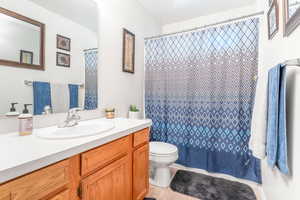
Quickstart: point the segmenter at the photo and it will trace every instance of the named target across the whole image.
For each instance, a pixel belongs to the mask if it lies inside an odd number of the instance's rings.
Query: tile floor
[[[156,200],[197,200],[199,199],[195,198],[172,191],[172,189],[168,188],[161,188],[150,185],[150,191],[147,197],[156,198]],[[257,200],[262,200],[260,192],[260,186],[257,184],[247,181],[240,180],[226,175],[218,174],[210,174],[202,170],[194,169],[188,169],[181,166],[176,166],[172,168],[172,173],[175,174],[178,169],[181,169],[193,171],[195,172],[213,176],[216,177],[225,178],[229,180],[236,181],[247,184],[251,187],[252,187],[257,196]]]
[[[197,200],[197,198],[195,198],[178,193],[173,191],[169,188],[159,188],[154,186],[150,186],[150,191],[148,197],[156,198],[156,200]]]

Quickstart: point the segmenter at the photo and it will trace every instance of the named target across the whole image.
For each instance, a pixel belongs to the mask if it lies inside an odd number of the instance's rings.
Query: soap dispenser
[[[20,136],[24,136],[31,135],[33,131],[33,115],[29,113],[28,106],[30,106],[33,104],[24,104],[24,109],[22,114],[18,117],[19,121],[19,134]]]
[[[11,103],[11,107],[9,112],[5,114],[7,115],[5,116],[18,116],[19,114],[20,113],[16,111],[15,105],[19,104],[17,103]]]

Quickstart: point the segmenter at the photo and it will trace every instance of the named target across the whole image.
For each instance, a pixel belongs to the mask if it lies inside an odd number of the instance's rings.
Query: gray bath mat
[[[171,183],[171,189],[175,191],[180,193],[198,198],[202,200],[256,200],[255,192],[247,185],[237,182],[230,181],[220,178],[216,178],[209,176],[192,172],[187,171],[179,170],[176,174],[174,178]]]

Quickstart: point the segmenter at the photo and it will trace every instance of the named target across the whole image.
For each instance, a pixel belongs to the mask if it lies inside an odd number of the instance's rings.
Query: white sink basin
[[[115,127],[114,123],[106,121],[98,121],[97,123],[93,122],[80,122],[77,126],[65,128],[59,128],[57,127],[49,129],[45,129],[38,132],[36,134],[38,137],[46,139],[70,139],[75,138],[86,137],[103,133],[111,130]]]

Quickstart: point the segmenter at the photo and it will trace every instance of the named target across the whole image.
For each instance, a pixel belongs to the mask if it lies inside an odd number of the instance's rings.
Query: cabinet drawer
[[[148,129],[144,129],[135,133],[134,134],[134,143],[133,141],[134,147],[136,147],[142,144],[149,142],[149,129],[147,128]]]
[[[69,190],[65,190],[65,191],[58,194],[52,198],[48,199],[51,200],[69,200],[70,198],[70,191]]]
[[[11,200],[38,200],[64,187],[66,187],[69,182],[69,159],[40,170],[32,173],[0,186],[0,194],[9,194]]]
[[[81,173],[82,175],[86,175],[95,170],[104,167],[108,164],[117,159],[127,154],[130,149],[131,145],[130,141],[130,137],[128,136],[129,137],[122,138],[118,140],[89,151],[82,154],[81,157],[81,167],[82,165]]]

